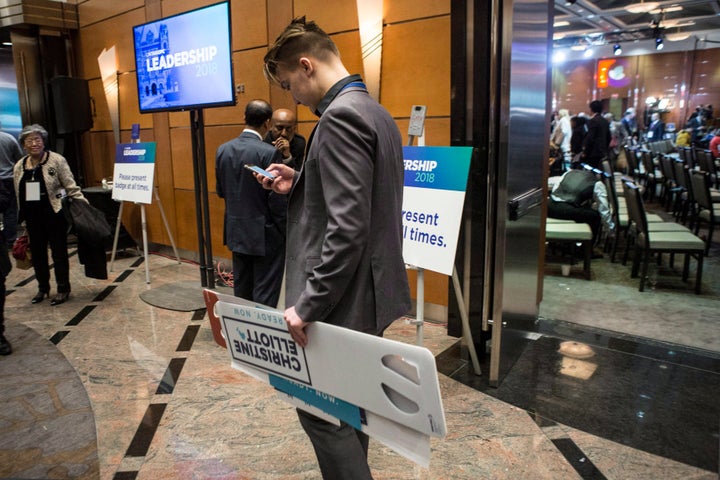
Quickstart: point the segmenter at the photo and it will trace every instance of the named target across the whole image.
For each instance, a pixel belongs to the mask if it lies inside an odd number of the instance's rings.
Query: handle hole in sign
[[[383,383],[382,387],[385,394],[392,404],[400,410],[408,414],[416,414],[419,410],[419,406],[418,404],[402,394]]]
[[[401,356],[392,354],[382,356],[382,362],[384,366],[406,379],[411,381],[417,385],[420,385],[420,381],[418,369],[413,365],[404,360]]]

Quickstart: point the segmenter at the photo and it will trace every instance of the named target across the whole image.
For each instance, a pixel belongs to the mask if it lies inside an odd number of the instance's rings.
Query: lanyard
[[[49,157],[49,152],[45,152],[45,158],[34,167],[33,166],[32,172],[32,176],[31,181],[35,182],[35,176],[37,171],[48,161]],[[29,155],[28,158],[30,158]]]

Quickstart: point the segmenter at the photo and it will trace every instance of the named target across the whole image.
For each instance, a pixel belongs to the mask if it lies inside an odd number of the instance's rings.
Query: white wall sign
[[[152,204],[156,145],[153,141],[144,143],[116,144],[116,156],[113,177],[113,186],[112,199],[119,201],[129,201],[146,204]]]

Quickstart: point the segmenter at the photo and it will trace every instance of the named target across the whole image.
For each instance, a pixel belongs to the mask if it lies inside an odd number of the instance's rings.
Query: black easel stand
[[[205,162],[205,146],[203,113],[202,109],[190,110],[191,135],[192,140],[194,181],[199,257],[201,280],[201,286],[211,289],[215,288],[209,209],[207,174]]]

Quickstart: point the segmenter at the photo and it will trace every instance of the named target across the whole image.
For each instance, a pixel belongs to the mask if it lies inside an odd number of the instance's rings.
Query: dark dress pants
[[[597,242],[600,233],[601,219],[599,212],[590,207],[579,207],[569,203],[550,200],[548,207],[548,217],[557,219],[572,220],[578,223],[587,223],[591,228],[593,236],[593,245]]]
[[[247,255],[233,252],[232,256],[233,264],[233,274],[234,296],[253,301],[267,306],[274,307],[278,305],[283,276],[285,256],[285,247],[283,243],[272,250],[266,249],[269,253],[264,256]]]
[[[17,235],[18,208],[16,194],[15,196],[14,181],[12,177],[10,178],[1,180],[6,191],[11,193],[10,197],[11,199],[11,203],[3,213],[3,233],[9,247],[12,247]]]
[[[67,223],[62,212],[57,213],[53,213],[35,216],[29,216],[26,220],[33,265],[38,284],[38,291],[50,293],[50,276],[47,250],[50,246],[54,267],[55,277],[57,284],[57,293],[70,293],[69,268],[69,261],[67,247]]]
[[[369,437],[342,421],[339,427],[318,417],[297,408],[297,413],[301,424],[312,443],[319,464],[323,479],[328,480],[373,480],[367,461]]]
[[[5,328],[4,323],[4,310],[6,291],[5,278],[5,274],[0,274],[0,336],[4,335]]]

